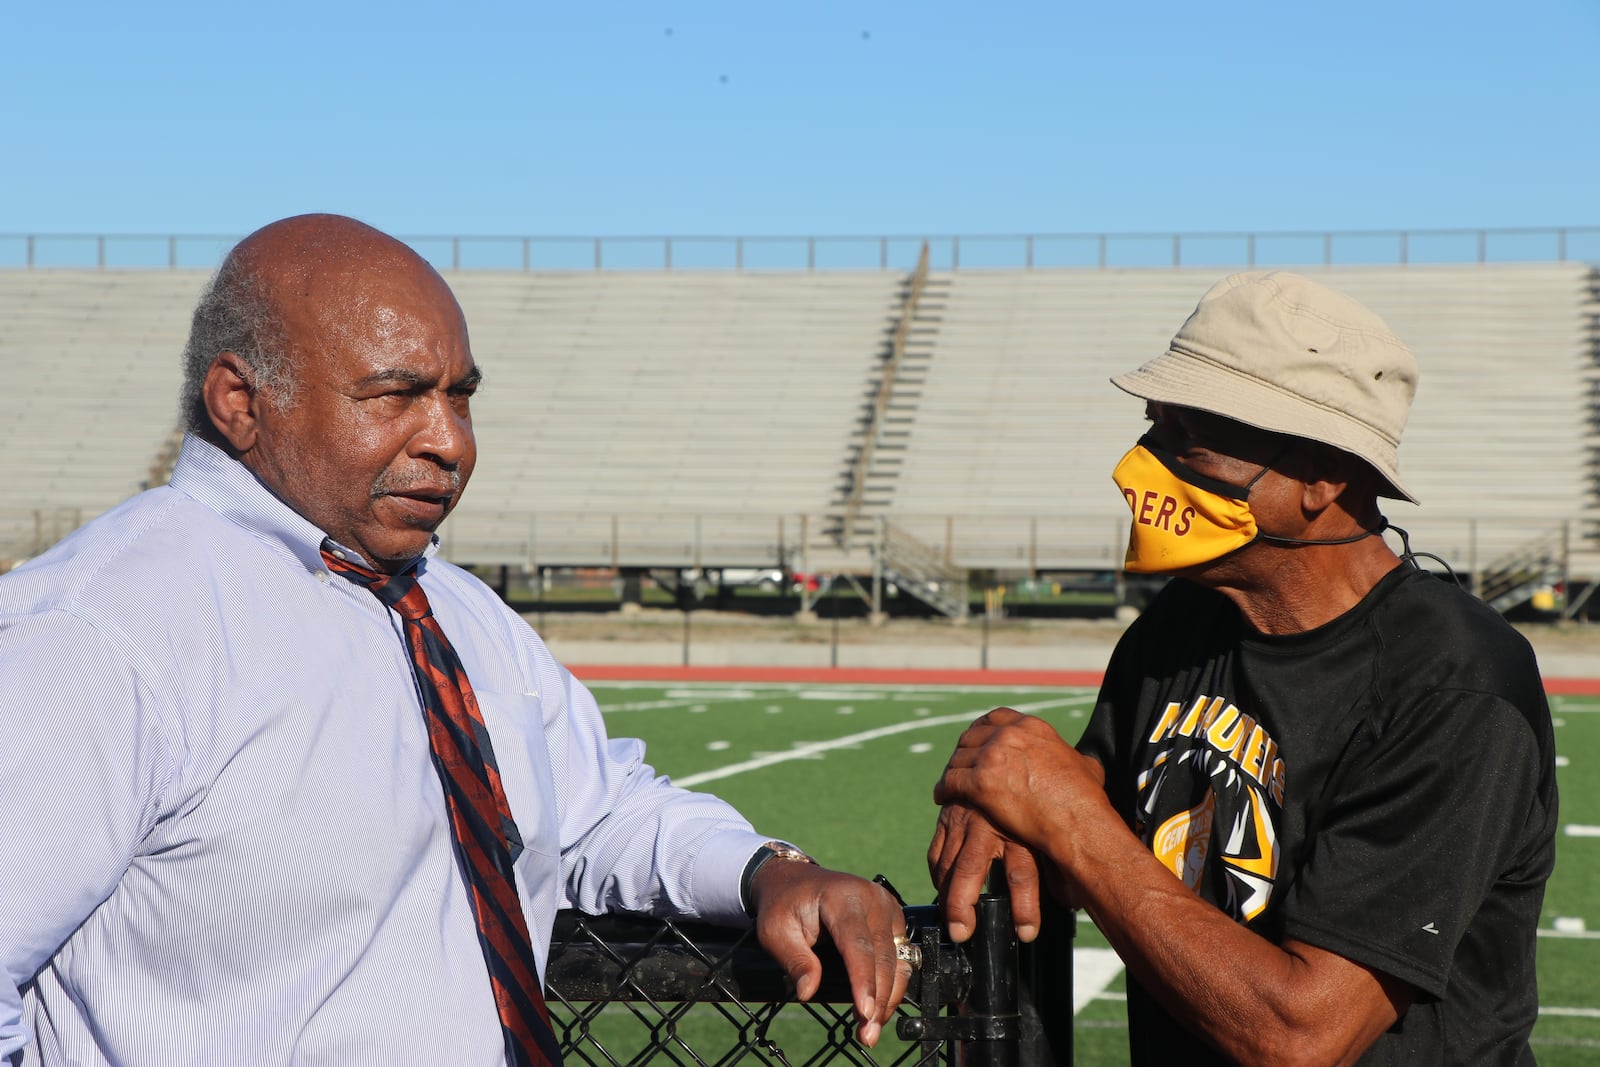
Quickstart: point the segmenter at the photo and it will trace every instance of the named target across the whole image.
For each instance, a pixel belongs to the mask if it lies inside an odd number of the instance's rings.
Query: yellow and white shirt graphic
[[[1144,744],[1146,764],[1138,778],[1138,832],[1165,867],[1197,893],[1241,922],[1249,922],[1265,912],[1274,891],[1279,859],[1278,825],[1281,820],[1286,769],[1276,744],[1262,725],[1225,698],[1201,694],[1186,704],[1172,701],[1158,717]]]

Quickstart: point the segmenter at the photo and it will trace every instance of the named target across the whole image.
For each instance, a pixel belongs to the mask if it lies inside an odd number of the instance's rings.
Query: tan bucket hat
[[[1370,463],[1390,484],[1384,495],[1417,502],[1399,475],[1397,451],[1420,374],[1414,356],[1379,317],[1351,298],[1292,272],[1239,272],[1212,286],[1173,339],[1167,352],[1134,371],[1111,378],[1112,383],[1132,395],[1155,402],[1205,410],[1262,429],[1324,442]]]

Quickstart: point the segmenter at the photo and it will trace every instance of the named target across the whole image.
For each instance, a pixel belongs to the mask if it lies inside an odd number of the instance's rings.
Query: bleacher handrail
[[[1147,232],[1136,231],[897,235],[417,235],[402,237],[440,269],[513,271],[700,270],[763,271],[910,270],[924,242],[933,250],[936,270],[1074,268],[1294,265],[1406,265],[1414,263],[1600,262],[1600,226],[1320,230]],[[34,233],[0,233],[0,269],[213,269],[238,236],[211,234]]]
[[[879,380],[860,445],[852,465],[848,498],[845,503],[845,519],[839,533],[841,543],[853,537],[854,524],[864,496],[866,482],[883,428],[884,419],[895,387],[897,374],[904,355],[912,323],[916,316],[929,271],[929,251],[925,243],[902,301],[888,353],[879,370]]]

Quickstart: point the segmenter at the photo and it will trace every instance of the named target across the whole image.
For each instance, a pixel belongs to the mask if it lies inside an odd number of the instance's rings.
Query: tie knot
[[[425,617],[429,611],[427,599],[417,582],[414,572],[409,570],[398,574],[384,574],[349,559],[339,550],[331,547],[331,542],[325,541],[321,549],[322,558],[330,571],[366,588],[386,606],[393,609],[404,618],[415,621]]]

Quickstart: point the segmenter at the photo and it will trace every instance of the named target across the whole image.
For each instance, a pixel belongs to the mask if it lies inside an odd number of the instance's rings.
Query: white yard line
[[[618,704],[599,705],[603,714],[626,712],[681,709],[695,705],[716,702],[729,702],[752,699],[749,694],[724,695],[720,694],[698,694],[692,697],[683,697]]]
[[[786,751],[763,754],[753,759],[674,779],[674,784],[686,788],[693,788],[705,783],[794,760],[813,759],[828,751],[854,747],[868,741],[932,727],[967,723],[991,709],[980,708],[949,715],[916,719],[823,741],[804,743]],[[1071,697],[1018,705],[1014,710],[1029,713],[1077,704],[1093,697]]]
[[[1073,1015],[1077,1014],[1094,999],[1106,997],[1105,988],[1123,972],[1123,963],[1113,950],[1092,948],[1073,948]]]

